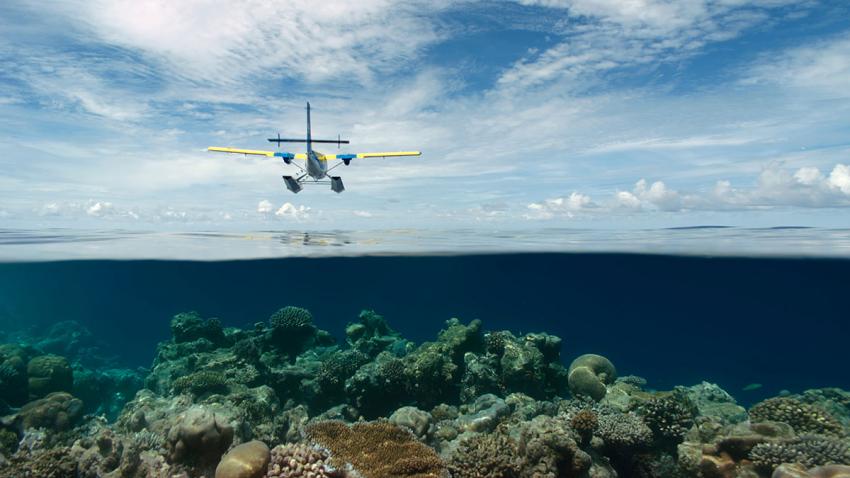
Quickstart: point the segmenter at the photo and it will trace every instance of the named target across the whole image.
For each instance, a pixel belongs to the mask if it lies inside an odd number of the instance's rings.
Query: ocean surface
[[[786,390],[796,392],[815,387],[850,387],[846,352],[850,338],[850,229],[700,227],[658,230],[418,231],[264,231],[245,233],[155,233],[124,231],[0,230],[0,331],[9,338],[23,330],[42,330],[60,321],[73,320],[83,324],[124,365],[149,367],[159,341],[169,338],[169,321],[175,313],[190,311],[221,319],[225,326],[250,327],[286,304],[304,307],[313,312],[316,325],[343,339],[345,326],[364,309],[373,309],[386,317],[391,326],[415,342],[433,340],[448,318],[481,319],[486,330],[508,329],[516,333],[544,331],[563,338],[562,358],[567,363],[580,354],[595,353],[609,357],[621,374],[643,376],[651,387],[662,389],[708,381],[718,383],[746,404]]]

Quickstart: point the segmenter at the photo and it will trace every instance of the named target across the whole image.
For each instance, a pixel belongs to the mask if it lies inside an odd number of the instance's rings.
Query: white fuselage
[[[327,166],[327,161],[319,159],[318,154],[314,151],[313,151],[308,142],[306,167],[308,175],[316,180],[320,180],[326,176]]]

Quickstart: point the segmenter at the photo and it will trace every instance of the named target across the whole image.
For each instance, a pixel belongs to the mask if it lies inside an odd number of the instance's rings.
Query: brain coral
[[[575,359],[571,364],[568,371],[568,382],[570,390],[574,395],[580,396],[582,395],[591,397],[597,401],[601,400],[606,394],[606,385],[613,383],[616,379],[616,370],[613,364],[606,358],[602,356],[593,354],[585,354]]]
[[[73,384],[73,377],[72,370],[68,362],[65,358],[54,355],[44,355],[35,357],[29,361],[27,367],[28,383],[30,398],[40,398],[45,396],[50,393],[63,391],[68,392],[72,390]]]
[[[340,421],[328,420],[314,423],[305,429],[308,438],[316,444],[328,449],[332,454],[335,464],[341,467],[348,463],[364,478],[441,478],[447,476],[445,465],[433,449],[417,441],[409,431],[385,421],[357,423],[350,427]]]
[[[54,392],[41,399],[30,402],[23,406],[19,413],[24,429],[31,428],[45,428],[58,431],[70,429],[83,414],[83,405],[82,401],[64,392]]]
[[[270,459],[270,452],[268,447],[261,441],[254,440],[237,446],[224,455],[215,470],[215,478],[262,478],[266,472]]]
[[[791,397],[774,397],[757,404],[750,409],[749,414],[752,422],[774,421],[788,424],[798,433],[812,433],[836,436],[841,436],[844,431],[840,423],[828,413],[820,408],[800,401]]]

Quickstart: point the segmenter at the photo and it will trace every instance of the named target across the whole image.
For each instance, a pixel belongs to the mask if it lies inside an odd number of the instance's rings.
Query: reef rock
[[[209,410],[197,406],[189,409],[176,417],[175,423],[168,434],[169,461],[173,462],[194,463],[201,465],[216,464],[222,455],[231,445],[234,435],[233,427],[227,422],[222,420]]]
[[[17,416],[21,419],[22,429],[35,428],[43,428],[54,431],[62,431],[70,429],[82,416],[83,408],[83,402],[66,392],[54,392],[41,399],[30,402],[23,406]]]
[[[394,424],[408,429],[419,439],[425,438],[429,431],[433,420],[431,414],[427,412],[411,406],[407,406],[398,409],[389,417],[389,421]]]

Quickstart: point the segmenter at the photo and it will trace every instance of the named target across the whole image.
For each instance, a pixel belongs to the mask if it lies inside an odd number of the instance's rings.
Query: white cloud
[[[811,44],[791,49],[765,57],[762,61],[755,65],[742,82],[746,84],[762,83],[802,89],[843,97],[850,97],[850,34],[845,33],[830,39],[818,41]]]
[[[138,51],[170,70],[172,76],[206,84],[232,84],[255,75],[274,71],[276,75],[297,76],[311,82],[338,77],[368,81],[375,73],[388,71],[414,57],[420,49],[439,38],[430,23],[422,20],[424,15],[444,7],[446,2],[383,0],[369,0],[354,2],[331,0],[318,3],[308,0],[281,2],[246,0],[235,2],[220,2],[213,0],[189,0],[178,2],[165,2],[158,0],[73,0],[51,9],[65,13],[73,24],[94,34],[103,42]]]
[[[783,168],[777,163],[772,163],[758,175],[754,188],[734,188],[729,180],[717,181],[713,189],[706,193],[696,192],[684,193],[671,189],[662,181],[648,182],[644,179],[637,181],[632,191],[616,191],[610,199],[595,203],[589,197],[573,192],[569,198],[557,197],[529,204],[524,218],[549,219],[560,217],[573,217],[575,212],[580,210],[596,214],[603,214],[661,211],[673,212],[693,210],[714,211],[758,209],[767,209],[779,207],[850,207],[850,166],[839,164],[834,166],[829,176],[823,175],[817,167],[802,167],[793,172]]]
[[[257,212],[263,214],[267,214],[272,212],[273,208],[273,204],[269,201],[264,199],[259,202],[257,208]]]
[[[827,183],[830,188],[837,188],[846,195],[850,195],[850,166],[839,164],[838,163],[831,172]]]
[[[351,213],[355,216],[365,218],[370,218],[374,216],[371,212],[362,210],[355,210]]]
[[[621,67],[657,64],[681,59],[696,54],[708,43],[728,40],[737,36],[744,30],[769,19],[765,9],[794,3],[793,0],[770,0],[750,2],[701,0],[676,1],[656,0],[518,0],[521,4],[541,6],[564,10],[566,23],[566,39],[537,56],[533,55],[518,62],[503,74],[499,81],[500,86],[510,89],[525,89],[552,82],[558,82],[562,88],[574,91],[598,84],[599,75]]]
[[[285,218],[299,220],[309,218],[311,208],[303,205],[297,206],[293,205],[292,203],[286,202],[275,212],[275,216]]]
[[[107,215],[111,213],[113,208],[112,203],[108,202],[101,202],[99,201],[86,208],[86,213],[90,216],[101,217]]]
[[[576,192],[572,192],[567,198],[561,197],[547,199],[542,202],[536,203],[532,203],[527,206],[528,212],[525,217],[531,219],[548,219],[559,216],[573,217],[575,213],[598,207],[589,196]]]

